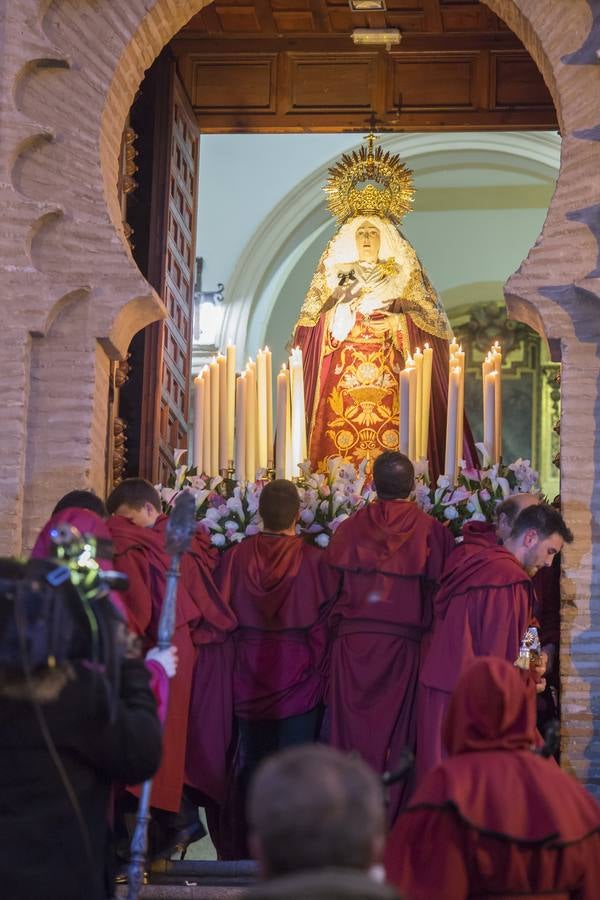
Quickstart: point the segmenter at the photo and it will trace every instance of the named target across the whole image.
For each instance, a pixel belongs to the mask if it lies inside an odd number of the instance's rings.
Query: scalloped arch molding
[[[0,531],[3,553],[18,552],[61,490],[76,486],[103,485],[105,460],[109,357],[124,353],[132,333],[165,311],[138,271],[123,240],[117,191],[118,150],[124,122],[144,72],[171,38],[205,3],[193,0],[0,0],[3,45],[0,57],[0,199],[4,211],[0,241],[3,317],[0,353],[3,404],[0,408]],[[563,509],[576,538],[565,554],[562,617],[563,762],[600,793],[600,578],[600,448],[597,437],[600,414],[600,178],[600,66],[596,52],[600,44],[599,0],[483,0],[520,38],[536,62],[555,100],[563,140],[559,178],[542,234],[504,290],[510,314],[545,332],[562,359],[561,469]],[[33,224],[48,223],[48,237],[37,230],[35,259],[28,256]],[[31,63],[38,65],[35,75],[18,84]],[[60,227],[47,212],[63,211]],[[14,168],[21,149],[31,157]],[[48,136],[46,147],[30,139]]]

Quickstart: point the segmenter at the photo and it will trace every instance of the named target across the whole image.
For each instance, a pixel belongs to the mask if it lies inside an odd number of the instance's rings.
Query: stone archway
[[[96,401],[106,383],[108,358],[122,355],[134,331],[164,314],[161,302],[136,270],[122,233],[117,196],[117,156],[123,125],[142,75],[174,33],[205,4],[202,0],[22,0],[18,3],[1,0],[4,48],[0,63],[0,191],[4,212],[0,241],[0,263],[3,273],[2,381],[0,499],[2,550],[15,553],[22,544],[24,499],[30,470],[44,465],[36,512],[42,518],[56,490],[52,483],[57,474],[69,484],[93,484],[103,466],[103,438],[107,413]],[[595,53],[600,41],[600,14],[596,0],[483,0],[520,37],[539,67],[554,98],[564,141],[558,185],[540,238],[505,290],[510,313],[545,334],[563,361],[562,488],[564,511],[575,533],[575,544],[565,556],[565,595],[563,680],[564,760],[596,790],[600,792],[600,676],[595,662],[600,635],[600,583],[596,575],[600,561],[600,448],[595,441],[600,414],[598,341],[600,337],[598,237],[600,233],[600,69]],[[46,395],[46,428],[31,434],[27,427],[31,396]],[[85,435],[80,454],[70,452],[84,424]],[[54,339],[47,330],[55,319]],[[64,383],[73,385],[65,398]]]

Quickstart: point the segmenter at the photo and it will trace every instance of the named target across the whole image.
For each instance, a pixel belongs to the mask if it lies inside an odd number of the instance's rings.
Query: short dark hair
[[[277,479],[266,484],[260,495],[259,504],[259,512],[265,528],[269,531],[278,532],[290,528],[294,523],[299,512],[300,500],[296,485],[291,481],[284,479]]]
[[[106,518],[107,512],[104,502],[94,492],[87,490],[73,490],[64,495],[56,504],[52,512],[53,515],[67,508],[77,508],[89,510],[95,513],[102,518]]]
[[[368,869],[373,861],[374,840],[385,833],[385,818],[382,789],[376,774],[358,757],[345,754],[331,747],[316,744],[290,748],[266,760],[259,768],[250,786],[248,808],[248,817],[251,829],[260,840],[269,875],[274,876],[302,870],[330,867]]]
[[[121,505],[126,505],[133,509],[141,509],[145,503],[149,503],[159,512],[161,512],[161,504],[160,497],[157,491],[151,483],[145,479],[139,478],[128,478],[121,482],[111,493],[106,502],[106,506],[108,511],[112,516]]]
[[[397,451],[384,451],[375,461],[373,468],[373,478],[378,497],[382,500],[404,499],[409,496],[414,486],[415,473],[413,464],[407,456]]]
[[[557,534],[569,545],[573,540],[573,534],[566,524],[560,512],[546,503],[541,503],[527,507],[519,513],[514,522],[511,533],[511,538],[517,538],[529,530],[534,530],[544,539],[549,537],[553,534]]]

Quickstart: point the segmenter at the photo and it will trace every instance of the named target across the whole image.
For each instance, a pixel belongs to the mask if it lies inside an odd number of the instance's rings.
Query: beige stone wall
[[[173,34],[204,4],[199,0],[0,0],[4,46],[0,55],[0,275],[2,290],[0,445],[0,550],[13,553],[26,545],[56,496],[65,488],[103,483],[108,359],[123,354],[133,333],[163,313],[163,306],[136,269],[122,235],[116,185],[119,142],[125,118],[143,73]],[[568,766],[600,792],[600,588],[598,582],[600,488],[596,487],[600,456],[595,434],[600,420],[598,339],[600,188],[600,68],[595,52],[600,41],[593,29],[592,0],[484,0],[521,38],[535,58],[553,94],[563,133],[563,157],[558,185],[541,238],[506,288],[510,313],[546,333],[563,358],[562,491],[565,512],[577,539],[565,558],[565,609],[563,633],[564,758]]]

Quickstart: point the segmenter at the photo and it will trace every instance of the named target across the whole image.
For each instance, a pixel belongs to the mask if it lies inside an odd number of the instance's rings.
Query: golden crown
[[[329,171],[329,177],[324,189],[328,196],[328,208],[341,224],[353,217],[361,215],[376,215],[382,218],[388,218],[399,224],[404,215],[411,210],[414,194],[412,171],[400,161],[399,156],[391,154],[378,147],[374,150],[375,135],[371,133],[364,138],[369,146],[361,146],[359,150],[343,156]]]

